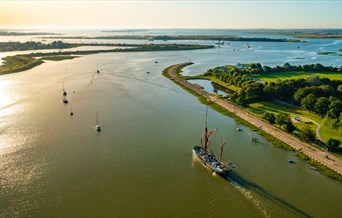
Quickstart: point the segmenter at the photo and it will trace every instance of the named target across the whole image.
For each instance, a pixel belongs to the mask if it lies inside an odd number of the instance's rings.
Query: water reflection
[[[14,98],[13,93],[10,92],[11,88],[13,87],[13,83],[12,81],[1,78],[0,79],[0,109],[14,102]],[[0,112],[0,118],[2,115],[0,110]]]
[[[189,79],[187,81],[193,84],[197,84],[198,85],[203,89],[208,92],[213,94],[226,95],[230,93],[232,93],[233,92],[220,85],[212,82],[210,80],[202,79]]]

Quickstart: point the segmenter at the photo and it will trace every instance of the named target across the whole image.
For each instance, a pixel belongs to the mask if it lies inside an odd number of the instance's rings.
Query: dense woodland
[[[57,49],[70,48],[77,47],[73,44],[65,43],[61,41],[55,41],[51,43],[47,44],[39,42],[31,41],[27,41],[29,42],[0,42],[0,52],[13,51],[35,50],[42,49]]]
[[[338,80],[331,80],[327,78],[322,78],[315,76],[315,72],[331,72],[342,73],[342,68],[330,67],[326,67],[320,64],[313,64],[298,66],[293,66],[287,63],[282,66],[271,67],[267,66],[261,66],[261,64],[250,64],[239,69],[235,67],[218,67],[210,70],[204,75],[209,76],[213,76],[230,85],[234,85],[242,89],[238,92],[230,95],[230,99],[237,104],[246,107],[251,103],[276,99],[304,108],[325,118],[326,124],[335,129],[342,128],[342,81]],[[288,72],[304,72],[312,72],[312,76],[304,79],[279,80],[275,82],[268,83],[254,79],[251,75],[260,74],[264,74]],[[287,128],[285,124],[280,122],[280,126],[284,125]],[[294,131],[290,127],[289,132]],[[275,119],[271,118],[276,123]]]

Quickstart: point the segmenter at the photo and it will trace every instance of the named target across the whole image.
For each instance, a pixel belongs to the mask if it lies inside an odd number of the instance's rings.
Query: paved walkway
[[[174,65],[169,68],[167,72],[168,76],[173,80],[178,83],[188,88],[202,96],[212,101],[231,112],[235,114],[246,121],[261,129],[265,132],[271,135],[285,143],[289,145],[297,151],[299,151],[310,157],[312,159],[317,161],[333,170],[342,175],[342,160],[330,155],[326,157],[327,152],[318,149],[308,144],[303,142],[291,135],[281,130],[280,130],[268,123],[263,121],[256,117],[239,108],[226,100],[219,99],[215,96],[188,82],[178,77],[177,73],[177,69],[185,65],[189,65],[188,61],[187,63],[183,63]]]

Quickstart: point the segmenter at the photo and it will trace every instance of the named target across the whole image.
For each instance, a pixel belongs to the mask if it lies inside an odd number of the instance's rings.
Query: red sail
[[[205,141],[204,148],[206,152],[209,142],[208,144],[209,138],[210,136],[214,134],[217,130],[218,128],[213,129],[209,131],[207,130],[207,126],[205,129],[204,139]]]
[[[214,128],[216,129],[213,129],[207,132],[207,138],[209,138],[212,134],[216,132],[218,128]]]
[[[224,146],[226,142],[223,142],[221,145],[220,159],[221,162],[221,160]]]

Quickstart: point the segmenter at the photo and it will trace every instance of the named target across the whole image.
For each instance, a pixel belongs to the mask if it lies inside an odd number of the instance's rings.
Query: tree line
[[[71,48],[76,47],[76,45],[68,43],[65,43],[61,41],[55,41],[48,44],[43,43],[39,42],[31,41],[27,41],[29,42],[0,42],[0,52],[11,51],[21,51],[28,50],[47,49],[54,49]]]

